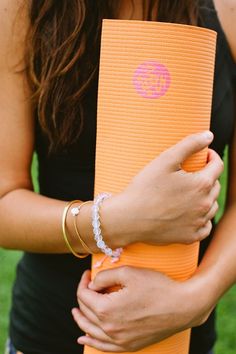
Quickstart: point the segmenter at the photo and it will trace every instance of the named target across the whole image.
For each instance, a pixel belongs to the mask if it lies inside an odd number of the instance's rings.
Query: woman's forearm
[[[0,199],[0,218],[1,222],[0,235],[0,246],[5,248],[16,249],[33,252],[46,253],[70,253],[63,238],[61,223],[63,210],[67,203],[63,201],[58,200],[39,195],[29,190],[23,189],[17,189],[10,192]],[[93,241],[92,230],[90,227],[90,215],[87,215],[86,205],[81,211],[81,217],[82,221],[86,222],[86,242],[95,253],[97,250]],[[72,216],[68,212],[67,224],[70,240],[78,253],[86,253],[76,236],[73,229]]]
[[[213,306],[229,288],[236,283],[236,186],[235,182],[236,174],[236,130],[229,148],[228,157],[228,183],[227,208],[215,231],[213,239],[196,273],[196,278],[199,278],[208,293],[208,298]]]
[[[222,170],[222,161],[214,151],[209,150],[207,167],[195,173],[187,173],[180,169],[181,163],[194,153],[201,150],[212,140],[212,134],[202,133],[187,137],[152,161],[137,174],[124,191],[104,201],[99,210],[101,223],[101,227],[105,242],[110,248],[124,247],[134,242],[142,242],[156,244],[183,243],[190,243],[201,240],[209,235],[211,228],[211,221],[217,210],[217,199],[219,192],[219,184],[217,180]],[[4,187],[4,182],[8,181],[7,177],[2,176],[0,192],[0,218],[1,222],[0,237],[0,246],[8,248],[37,252],[56,253],[64,253],[69,251],[63,239],[61,222],[63,212],[66,202],[41,196],[29,190],[30,186],[22,187],[12,161],[11,172],[13,169],[14,181],[9,188]],[[77,222],[80,234],[92,253],[98,252],[93,234],[91,210],[91,203],[83,206],[77,218]],[[72,245],[78,253],[86,253],[77,236],[73,224],[73,217],[69,211],[66,222],[71,238]],[[183,190],[185,195],[183,199]]]
[[[236,281],[236,205],[229,208],[219,226],[212,242],[201,264],[193,277],[184,282],[174,281],[155,271],[141,268],[127,267],[120,267],[99,272],[91,282],[90,273],[85,273],[79,285],[77,295],[80,309],[73,309],[73,315],[75,320],[82,330],[90,335],[79,337],[79,343],[90,346],[103,351],[133,351],[158,342],[174,334],[187,328],[198,326],[204,323],[219,299],[223,294]],[[121,288],[118,292],[106,293],[106,288],[120,284]],[[143,324],[145,322],[145,332]]]
[[[224,216],[218,226],[215,232],[214,237],[194,277],[199,279],[208,296],[209,305],[214,306],[215,304],[230,287],[235,284],[236,280],[236,203],[233,203],[227,210]]]

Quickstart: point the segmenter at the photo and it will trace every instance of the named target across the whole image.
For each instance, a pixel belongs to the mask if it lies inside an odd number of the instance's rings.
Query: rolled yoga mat
[[[134,176],[148,163],[163,151],[177,142],[187,135],[209,129],[210,121],[215,53],[216,35],[214,31],[193,26],[153,22],[118,20],[104,20],[102,34],[98,101],[95,194],[103,192],[119,193],[126,187]],[[111,264],[107,258],[99,269],[92,269],[92,277],[99,271],[109,268],[126,265],[156,269],[179,281],[185,280],[191,276],[197,267],[199,243],[188,245],[175,244],[167,246],[154,246],[142,244],[136,244],[126,247],[118,263]],[[171,337],[158,344],[143,349],[138,353],[173,354],[187,354],[189,349],[190,329]],[[188,171],[195,171],[202,168],[206,162],[207,151],[205,150],[195,155],[185,162],[183,168]],[[101,353],[93,348],[85,347],[85,354]],[[102,259],[103,255],[93,255],[93,264]]]

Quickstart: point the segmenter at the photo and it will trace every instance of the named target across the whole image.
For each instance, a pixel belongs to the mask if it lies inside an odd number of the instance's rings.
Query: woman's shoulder
[[[236,7],[236,0],[214,0],[214,3],[217,14],[221,25],[228,42],[233,57],[236,62]]]
[[[6,57],[8,62],[14,64],[17,58],[19,61],[19,56],[23,54],[24,43],[29,21],[28,20],[28,5],[26,1],[20,0],[2,0],[0,3],[0,19],[1,17],[0,26],[0,67],[6,67]]]
[[[231,52],[232,57],[236,62],[236,35],[235,37],[236,29],[236,0],[199,0],[199,4],[201,17],[203,26],[205,26],[215,30],[218,32],[218,37],[223,41],[227,40],[227,44]]]

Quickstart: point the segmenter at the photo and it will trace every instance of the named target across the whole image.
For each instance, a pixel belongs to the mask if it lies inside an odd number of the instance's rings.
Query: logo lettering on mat
[[[145,98],[152,99],[157,99],[165,95],[168,90],[170,86],[171,80],[169,71],[166,66],[157,62],[152,60],[153,61],[146,61],[139,65],[135,71],[133,79],[133,83],[137,93],[141,96]]]

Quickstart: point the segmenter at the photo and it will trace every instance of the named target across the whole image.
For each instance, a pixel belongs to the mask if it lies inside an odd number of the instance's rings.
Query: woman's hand
[[[209,150],[207,165],[200,171],[192,173],[185,172],[181,167],[184,161],[190,156],[208,146],[211,142],[213,137],[211,133],[206,132],[187,137],[180,142],[164,152],[144,168],[132,181],[124,192],[104,202],[102,209],[104,237],[108,240],[117,240],[117,246],[123,246],[135,242],[143,242],[157,244],[182,243],[187,244],[202,240],[209,235],[212,227],[211,220],[215,215],[218,209],[217,199],[220,189],[218,179],[223,169],[223,162],[213,150]]]
[[[203,323],[207,318],[213,305],[212,296],[203,291],[205,284],[191,280],[184,282],[177,282],[160,273],[150,270],[125,266],[100,272],[91,283],[89,271],[85,272],[79,285],[77,295],[80,309],[72,309],[73,316],[78,325],[87,335],[79,338],[78,342],[105,352],[127,352],[136,351],[162,340],[180,331]],[[106,293],[106,289],[118,285],[120,290],[110,293]]]

